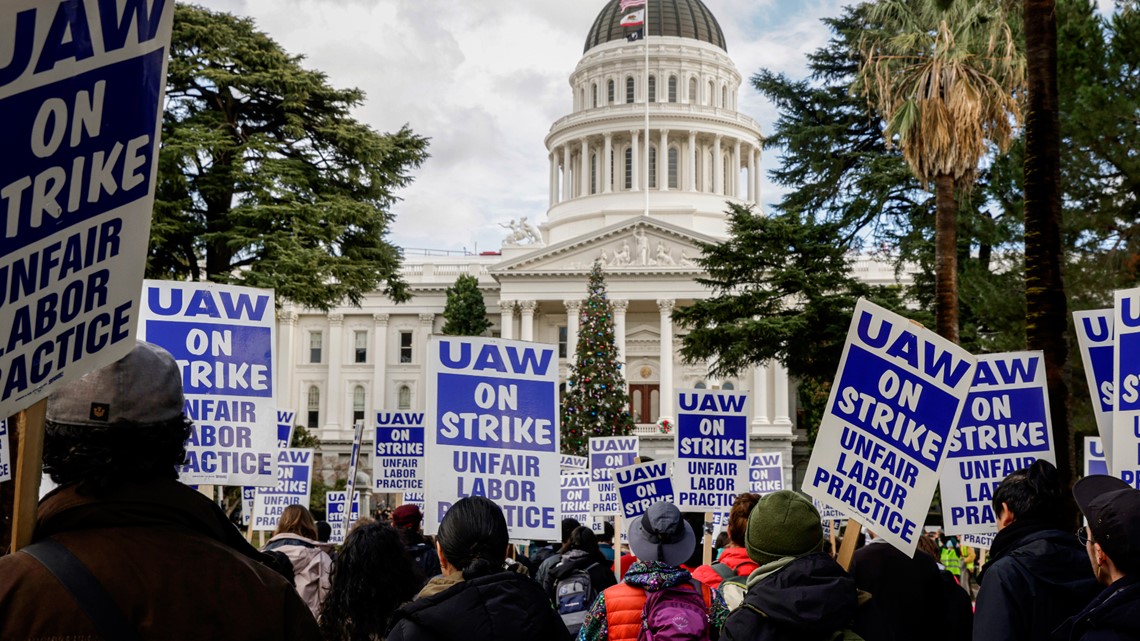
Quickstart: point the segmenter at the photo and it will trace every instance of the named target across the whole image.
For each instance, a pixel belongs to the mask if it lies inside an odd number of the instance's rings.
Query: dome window
[[[657,187],[657,148],[655,145],[650,147],[649,152],[649,173],[648,177],[649,181],[649,188],[653,189]]]
[[[677,102],[677,76],[670,76],[668,82],[668,102],[673,103]]]
[[[615,101],[615,83],[613,79],[608,80],[608,91],[607,98],[608,104],[613,104]]]
[[[592,107],[596,108],[599,106],[598,102],[599,98],[598,93],[598,87],[597,83],[592,83],[591,87],[592,91]]]
[[[626,81],[626,103],[633,103],[635,98],[635,81],[633,76],[627,76]]]
[[[668,151],[668,187],[671,189],[679,189],[679,166],[678,168],[679,150],[675,147],[670,147]]]
[[[656,78],[653,74],[648,77],[648,102],[656,102],[657,90]]]
[[[696,77],[690,77],[688,85],[688,91],[687,102],[691,104],[698,104],[698,86]]]

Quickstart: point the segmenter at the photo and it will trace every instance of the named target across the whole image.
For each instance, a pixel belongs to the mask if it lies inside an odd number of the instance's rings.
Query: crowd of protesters
[[[1088,476],[1066,492],[1052,464],[1039,461],[1004,478],[992,495],[999,528],[985,563],[969,548],[937,535],[920,537],[915,554],[907,555],[868,530],[846,569],[840,565],[813,502],[792,491],[738,496],[712,563],[700,564],[702,528],[668,502],[656,503],[627,523],[628,550],[616,545],[612,525],[599,532],[567,518],[559,542],[535,542],[527,552],[510,542],[504,513],[494,502],[477,496],[460,499],[446,512],[434,537],[424,537],[420,508],[407,504],[356,524],[338,550],[327,544],[328,528],[301,506],[288,507],[263,550],[252,547],[213,502],[178,481],[174,466],[183,460],[191,425],[184,414],[179,366],[165,350],[141,342],[128,356],[54,393],[48,400],[43,468],[59,486],[42,500],[33,545],[0,558],[0,639],[275,639],[368,641],[582,641],[654,639],[944,641],[1140,641],[1140,491],[1111,476]],[[1073,533],[1068,518],[1076,506],[1087,524]]]

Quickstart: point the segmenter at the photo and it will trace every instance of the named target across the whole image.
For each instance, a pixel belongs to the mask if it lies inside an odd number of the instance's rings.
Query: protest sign
[[[146,265],[174,2],[73,1],[5,0],[0,9],[0,120],[5,130],[0,158],[0,211],[7,212],[0,245],[0,326],[7,335],[0,335],[0,416],[8,417],[44,398],[54,389],[125,356],[132,350],[139,313],[139,292]]]
[[[972,387],[956,431],[949,444],[948,461],[942,468],[940,481],[944,532],[950,535],[974,534],[992,536],[998,531],[992,504],[994,490],[1006,476],[1040,459],[1055,463],[1043,352],[1033,351],[979,355]]]
[[[1110,475],[1106,454],[1102,444],[1102,439],[1098,437],[1085,437],[1084,442],[1083,470],[1086,477],[1092,475]]]
[[[1113,390],[1114,344],[1114,309],[1105,309],[1079,312],[1074,313],[1074,324],[1098,430],[1107,453],[1111,453],[1112,447],[1114,394]]]
[[[991,548],[993,539],[996,535],[996,531],[982,534],[974,533],[964,533],[959,536],[961,545],[987,550]]]
[[[8,425],[6,419],[0,419],[0,482],[7,481],[12,478],[12,473],[10,461],[10,446],[8,434]]]
[[[375,412],[373,466],[373,490],[377,492],[422,492],[424,488],[424,412]]]
[[[1140,489],[1140,288],[1115,291],[1114,324],[1114,365],[1113,372],[1114,410],[1112,416],[1113,427],[1111,441],[1104,439],[1110,467],[1113,474],[1135,488]]]
[[[292,438],[295,427],[294,420],[295,413],[278,409],[277,412],[278,438],[278,449],[285,449],[291,447]]]
[[[576,520],[582,525],[589,525],[592,521],[589,513],[590,501],[590,478],[588,472],[580,472],[562,471],[560,476],[561,482],[561,510],[563,519],[572,518]]]
[[[346,525],[345,505],[347,495],[345,491],[326,492],[326,519],[331,528],[330,542],[338,545],[343,543],[347,533],[359,519],[359,506],[360,492],[354,492],[351,510],[348,516]]]
[[[242,518],[241,522],[242,526],[248,527],[251,523],[256,493],[257,488],[252,486],[242,486]]]
[[[285,507],[296,504],[309,508],[314,455],[314,449],[288,448],[279,451],[277,455],[277,468],[278,480],[274,487],[256,487],[253,511],[253,529],[259,531],[270,531],[274,530]]]
[[[593,437],[588,440],[589,454],[589,466],[591,477],[591,514],[598,516],[620,515],[620,504],[612,478],[612,470],[632,465],[638,456],[639,440],[637,436],[627,436],[625,437]]]
[[[417,506],[422,512],[425,507],[424,492],[405,492],[403,495],[402,500],[404,504],[409,504]]]
[[[748,486],[748,415],[745,410],[747,395],[741,392],[693,389],[676,391],[677,424],[674,454],[675,460],[673,484],[678,507],[683,511],[709,512],[731,507],[737,495],[745,491]]]
[[[614,470],[613,475],[616,490],[619,496],[622,518],[628,519],[641,515],[654,503],[664,501],[674,502],[674,489],[672,477],[670,473],[670,461],[654,461]]]
[[[433,336],[428,340],[427,416],[425,429],[426,457],[426,490],[425,533],[434,534],[448,507],[466,496],[484,496],[502,507],[512,539],[560,540],[558,373],[556,346],[537,343],[488,338]]]
[[[274,376],[275,307],[273,290],[192,282],[150,281],[144,281],[141,338],[167,349],[182,369],[186,414],[194,423],[187,445],[187,462],[179,471],[184,483],[267,486],[275,485],[278,439]]]
[[[727,527],[729,521],[730,513],[726,512],[715,512],[712,516],[712,530],[711,534],[714,539]]]
[[[755,493],[763,495],[779,491],[784,489],[783,466],[783,457],[781,452],[770,452],[766,453],[755,453],[750,456],[749,463],[749,491]]]
[[[959,346],[893,313],[862,299],[857,303],[840,364],[809,463],[803,487],[806,494],[845,513],[909,555],[913,553],[938,482],[939,469],[945,458],[949,440],[973,380],[975,358]]]
[[[587,471],[589,468],[589,462],[587,457],[564,454],[560,454],[560,467],[564,470],[568,470]]]

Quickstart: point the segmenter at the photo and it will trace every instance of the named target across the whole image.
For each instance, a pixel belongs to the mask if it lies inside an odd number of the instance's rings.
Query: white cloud
[[[379,130],[393,130],[406,123],[431,140],[431,157],[417,173],[414,184],[402,192],[392,239],[403,247],[495,249],[504,232],[496,223],[522,214],[539,221],[545,218],[549,166],[543,140],[553,122],[570,111],[572,98],[567,79],[581,57],[585,37],[604,0],[554,2],[407,0],[196,0],[204,6],[248,16],[290,52],[306,55],[308,65],[326,72],[334,85],[360,87],[368,97],[355,116]],[[741,93],[741,109],[768,131],[776,113],[746,82],[762,66],[800,78],[805,70],[805,54],[824,44],[828,35],[820,17],[839,15],[841,0],[807,0],[795,3],[773,0],[705,0],[725,31],[729,52],[746,81]],[[763,200],[770,203],[779,197],[775,189],[767,185]],[[764,159],[764,170],[772,168],[772,154]]]

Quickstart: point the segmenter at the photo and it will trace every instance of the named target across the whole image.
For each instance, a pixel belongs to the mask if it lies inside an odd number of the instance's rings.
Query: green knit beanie
[[[763,565],[787,556],[796,557],[822,550],[824,540],[820,515],[810,500],[793,491],[783,490],[762,497],[749,516],[746,538],[746,547],[748,555],[754,562]]]

